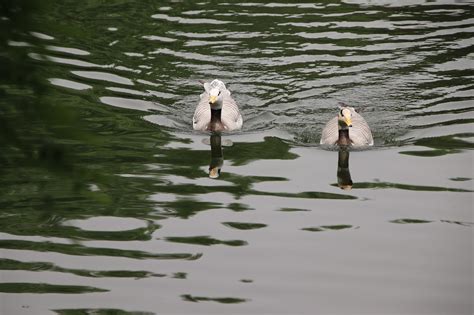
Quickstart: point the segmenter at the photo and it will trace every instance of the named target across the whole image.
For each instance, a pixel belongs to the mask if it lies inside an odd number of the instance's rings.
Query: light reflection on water
[[[347,1],[340,3],[173,3],[161,6],[145,2],[89,4],[79,7],[71,3],[48,5],[43,15],[33,15],[27,30],[5,35],[7,56],[21,54],[35,68],[36,78],[48,87],[32,103],[38,106],[66,107],[78,114],[72,118],[44,116],[54,122],[49,137],[57,137],[58,147],[46,143],[23,162],[14,165],[22,145],[33,138],[38,126],[22,124],[17,111],[3,112],[0,123],[18,132],[19,138],[4,136],[12,149],[0,156],[3,163],[0,239],[0,298],[4,311],[14,314],[201,313],[385,313],[472,313],[472,164],[472,59],[472,21],[469,4],[414,1],[409,5],[381,2]],[[217,76],[227,83],[244,113],[243,131],[220,136],[191,132],[191,119],[201,88],[197,79],[211,79]],[[340,151],[317,146],[324,123],[335,115],[339,100],[359,108],[372,128],[376,146],[368,150]],[[15,77],[5,75],[3,104],[10,106],[35,94],[15,89]],[[48,164],[34,162],[53,160],[53,172]],[[64,13],[75,18],[59,19]],[[16,81],[21,86],[35,83]]]

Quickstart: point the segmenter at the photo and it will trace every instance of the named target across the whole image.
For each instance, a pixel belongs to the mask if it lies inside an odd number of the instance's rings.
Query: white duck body
[[[353,107],[346,106],[341,108],[341,112],[345,109],[348,109],[350,112],[351,122],[351,126],[346,126],[342,127],[348,136],[350,141],[349,145],[356,146],[372,146],[374,142],[370,128],[365,120],[361,115],[357,113]],[[341,114],[339,114],[328,122],[324,128],[322,132],[322,136],[319,144],[329,145],[342,144],[340,140],[340,130],[340,122]]]
[[[241,129],[243,122],[242,116],[237,105],[230,92],[222,81],[215,79],[210,83],[206,82],[203,84],[205,91],[200,96],[200,100],[196,108],[193,118],[193,130],[210,131],[231,131]]]

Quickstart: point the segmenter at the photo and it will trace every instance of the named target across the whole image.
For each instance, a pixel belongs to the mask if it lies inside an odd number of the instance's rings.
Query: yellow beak
[[[209,101],[210,104],[214,104],[217,100],[217,96],[210,96]]]
[[[352,126],[352,122],[350,117],[343,117],[345,118],[344,120],[348,127],[349,125],[349,127]]]

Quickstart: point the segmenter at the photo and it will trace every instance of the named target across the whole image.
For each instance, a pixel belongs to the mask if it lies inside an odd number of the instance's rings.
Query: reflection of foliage
[[[361,182],[354,184],[353,188],[360,189],[391,189],[395,188],[396,189],[416,191],[438,191],[461,192],[472,192],[472,190],[455,188],[428,186],[413,185],[394,183],[382,182],[377,181],[373,182]],[[337,184],[332,184],[332,186],[337,186]]]
[[[133,229],[129,230],[111,231],[93,231],[85,230],[72,226],[63,225],[62,220],[57,214],[53,217],[48,217],[46,222],[44,222],[44,214],[40,213],[25,213],[21,212],[14,216],[8,216],[3,218],[0,222],[0,231],[7,233],[20,235],[24,234],[29,235],[41,235],[47,237],[59,237],[66,236],[71,239],[86,240],[98,240],[121,241],[135,241],[140,240],[145,241],[151,239],[153,233],[159,226],[150,222],[147,227]],[[43,222],[43,224],[39,224],[31,225],[32,220],[34,222]]]
[[[402,154],[425,157],[435,157],[444,155],[449,154],[457,153],[465,149],[474,149],[474,144],[468,141],[462,140],[462,138],[470,138],[474,136],[474,133],[462,133],[458,134],[436,137],[426,138],[417,139],[414,143],[416,145],[432,148],[432,150],[412,151],[401,151],[400,153]]]
[[[84,277],[102,278],[106,277],[119,278],[136,278],[134,279],[150,277],[165,277],[165,274],[157,274],[145,271],[117,270],[98,270],[74,269],[64,268],[48,262],[23,262],[15,260],[5,259],[0,259],[0,270],[24,270],[37,272],[46,271],[51,271],[64,273],[68,273]]]
[[[190,260],[195,260],[200,258],[202,254],[174,253],[152,253],[136,250],[126,250],[111,248],[105,248],[91,247],[75,244],[66,244],[46,242],[39,242],[16,240],[10,240],[8,241],[0,240],[0,248],[22,250],[32,250],[40,252],[54,252],[71,255],[86,256],[100,256],[123,257],[138,259],[162,259],[167,260],[171,259]]]
[[[9,45],[10,41],[21,41],[31,26],[31,19],[34,12],[40,9],[39,1],[3,1],[0,7],[1,16],[7,17],[0,22],[0,92],[1,98],[0,105],[0,144],[2,148],[0,155],[0,162],[7,167],[14,167],[30,165],[46,167],[56,170],[70,170],[69,156],[60,141],[53,141],[65,135],[71,135],[71,130],[64,127],[71,126],[74,120],[73,115],[63,107],[57,106],[51,102],[47,102],[43,97],[46,87],[41,80],[34,61],[27,56],[28,51],[22,48]],[[28,36],[29,42],[36,44],[35,38]]]
[[[186,198],[184,199],[180,199],[176,201],[169,202],[163,203],[163,207],[165,210],[164,214],[168,214],[186,219],[201,211],[217,208],[221,207],[221,205],[217,203],[211,202],[202,202],[194,199]]]
[[[66,183],[72,184],[71,188],[78,183],[67,180],[71,175],[75,175],[72,155],[65,142],[74,142],[74,134],[77,142],[80,133],[75,131],[74,116],[71,111],[50,101],[45,97],[46,87],[41,80],[37,66],[27,55],[27,50],[9,45],[12,40],[20,41],[29,30],[33,13],[40,9],[39,1],[3,1],[1,5],[1,15],[7,17],[1,21],[0,34],[0,105],[0,157],[2,180],[18,185],[15,189],[20,189],[24,203],[31,205],[35,194],[39,203],[47,206],[52,202],[50,196],[41,193],[44,187],[49,184],[54,177],[58,176],[59,181],[55,188],[61,191]],[[0,194],[9,196],[1,199],[7,203],[12,193],[3,184]],[[28,36],[29,42],[35,43],[35,38]]]
[[[226,304],[232,304],[246,302],[246,300],[245,299],[229,297],[216,298],[206,297],[194,296],[187,294],[186,295],[182,295],[183,300],[191,302],[211,301]]]
[[[98,292],[107,292],[108,290],[87,286],[63,285],[57,285],[42,283],[13,283],[0,283],[0,292],[7,293],[50,293],[73,294],[87,293]]]
[[[311,227],[303,228],[301,229],[305,231],[316,232],[320,232],[330,230],[340,230],[352,228],[354,227],[352,225],[348,225],[340,224],[338,225],[330,225],[315,227]]]
[[[0,0],[0,96],[0,219],[0,231],[12,234],[53,236],[79,239],[128,240],[145,240],[150,238],[156,226],[151,225],[144,229],[116,232],[97,232],[85,231],[61,225],[64,220],[99,215],[118,215],[124,217],[148,214],[151,203],[146,200],[149,192],[154,191],[154,181],[145,179],[132,182],[116,174],[140,172],[145,168],[142,164],[153,161],[149,148],[163,141],[162,133],[158,132],[150,136],[145,123],[132,114],[117,110],[104,110],[90,104],[96,102],[94,96],[55,89],[46,83],[46,78],[63,70],[45,60],[40,62],[29,57],[30,53],[44,50],[43,41],[29,33],[49,26],[44,17],[51,3],[42,1]],[[125,125],[129,133],[114,137],[114,131],[123,130]],[[41,15],[42,24],[40,29],[34,20]],[[139,149],[135,143],[143,141],[143,147]]]
[[[410,224],[429,223],[433,221],[431,221],[416,219],[402,218],[404,219],[398,219],[390,221],[391,223],[406,224]]]
[[[243,144],[228,148],[226,152],[230,152],[225,156],[236,165],[244,165],[254,160],[269,159],[277,159],[284,160],[295,159],[298,157],[296,154],[289,152],[290,146],[289,144],[278,138],[274,137],[265,137],[264,142]]]
[[[153,315],[156,313],[137,311],[126,311],[118,309],[63,309],[59,310],[54,310],[57,314],[62,315],[88,315],[92,314],[97,315]]]
[[[266,224],[259,223],[255,223],[237,222],[222,222],[224,225],[235,229],[242,230],[250,230],[263,228],[267,226]]]
[[[224,245],[233,246],[243,246],[248,244],[244,241],[240,240],[220,240],[206,236],[192,236],[190,237],[167,237],[166,240],[170,242],[181,243],[185,244],[200,245],[207,246],[220,244]]]

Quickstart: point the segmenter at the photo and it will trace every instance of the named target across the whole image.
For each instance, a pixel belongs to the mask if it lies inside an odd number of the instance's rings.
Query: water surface
[[[464,1],[407,1],[403,3],[382,1],[270,2],[89,1],[33,4],[21,1],[16,4],[5,4],[1,12],[0,140],[2,144],[0,179],[0,297],[2,314],[378,314],[472,314],[473,287],[473,93],[473,31],[472,5]],[[191,131],[191,118],[202,89],[197,80],[215,78],[224,80],[242,109],[245,125],[241,132],[219,136]],[[371,125],[376,145],[368,150],[339,151],[318,146],[323,125],[336,114],[339,101],[355,106]],[[219,179],[209,179],[209,166],[221,168]]]

